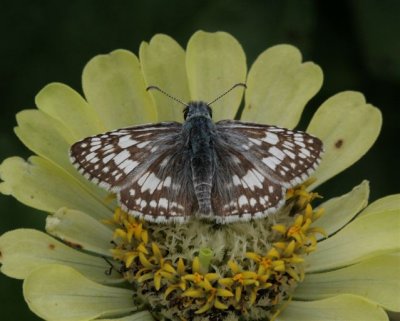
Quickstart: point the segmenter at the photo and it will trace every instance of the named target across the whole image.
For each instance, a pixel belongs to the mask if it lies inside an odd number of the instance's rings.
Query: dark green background
[[[95,55],[108,52],[118,48],[125,48],[137,52],[140,42],[144,40],[148,41],[155,33],[166,33],[176,38],[184,48],[188,39],[198,29],[209,31],[223,30],[231,33],[241,42],[247,54],[249,64],[264,50],[271,45],[290,42],[300,48],[306,60],[312,60],[321,66],[324,72],[324,86],[309,105],[302,125],[303,129],[317,107],[326,99],[337,92],[350,89],[363,92],[369,102],[379,107],[383,114],[384,124],[382,132],[376,144],[361,161],[332,180],[319,190],[327,197],[338,195],[348,191],[365,178],[371,181],[371,200],[399,191],[400,173],[399,169],[400,47],[400,1],[377,0],[329,1],[239,1],[219,0],[197,1],[94,1],[36,1],[20,0],[16,1],[0,1],[0,39],[1,43],[0,60],[0,160],[16,154],[26,157],[31,154],[17,139],[13,133],[15,123],[15,113],[23,109],[34,107],[34,96],[47,83],[55,81],[63,82],[80,91],[81,71],[86,62]],[[45,215],[22,205],[10,197],[0,196],[0,233],[19,227],[30,227],[43,228]],[[36,320],[23,302],[21,282],[0,276],[0,320]]]

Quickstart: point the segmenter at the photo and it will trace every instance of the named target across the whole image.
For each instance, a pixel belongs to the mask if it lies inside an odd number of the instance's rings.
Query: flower
[[[400,195],[391,195],[368,205],[369,184],[365,181],[343,196],[332,198],[313,209],[312,202],[317,196],[315,188],[354,163],[372,146],[380,130],[382,118],[378,109],[366,103],[361,93],[347,91],[337,94],[321,105],[306,130],[324,141],[325,156],[312,181],[288,191],[286,206],[282,211],[263,220],[228,225],[229,233],[199,223],[165,226],[142,222],[120,211],[114,198],[87,181],[73,168],[68,159],[69,146],[81,138],[115,128],[165,120],[181,120],[181,111],[165,96],[145,90],[148,85],[156,85],[185,101],[200,99],[210,101],[233,84],[248,79],[241,119],[267,123],[292,128],[296,126],[305,105],[322,85],[322,71],[311,62],[302,63],[299,51],[290,45],[274,46],[261,54],[247,73],[245,55],[239,43],[227,33],[207,33],[200,31],[191,36],[185,52],[170,36],[157,35],[140,47],[139,58],[126,50],[117,50],[107,55],[97,56],[88,63],[83,72],[84,98],[64,84],[54,83],[47,86],[35,97],[38,110],[26,110],[18,114],[16,133],[23,143],[36,154],[25,161],[18,157],[7,158],[0,166],[0,192],[13,196],[25,204],[47,212],[46,233],[29,229],[17,229],[0,236],[0,259],[3,273],[13,278],[24,279],[24,296],[31,310],[45,320],[150,320],[163,317],[177,318],[181,310],[192,318],[237,320],[237,311],[250,318],[265,317],[276,320],[387,320],[386,311],[400,311],[397,295],[400,290],[399,251]],[[237,90],[224,97],[214,109],[214,120],[235,118],[244,91]]]

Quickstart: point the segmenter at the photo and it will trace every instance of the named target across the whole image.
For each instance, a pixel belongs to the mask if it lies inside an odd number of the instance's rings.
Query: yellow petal
[[[126,50],[116,50],[107,55],[100,55],[95,57],[85,66],[82,77],[82,83],[84,92],[89,104],[93,106],[107,129],[113,129],[151,122],[155,122],[157,118],[156,111],[150,96],[146,91],[146,87],[137,57],[132,53]]]
[[[184,296],[196,298],[200,298],[204,296],[204,291],[199,289],[188,289],[182,293],[182,296]]]
[[[244,279],[256,279],[257,277],[257,273],[250,271],[245,271],[241,273]]]
[[[234,280],[231,278],[222,278],[218,280],[218,283],[221,285],[229,287],[234,283]]]
[[[273,225],[272,228],[274,230],[282,234],[285,234],[287,229],[285,225],[281,224],[275,224],[277,225]]]
[[[89,320],[100,318],[102,316],[116,316],[134,311],[138,308],[134,306],[132,299],[132,291],[130,290],[101,285],[91,281],[75,270],[69,267],[60,265],[46,265],[37,269],[26,278],[23,286],[24,296],[31,310],[40,317],[46,320],[66,320],[70,321]]]
[[[154,285],[156,290],[158,291],[160,289],[161,285],[161,275],[159,273],[155,273],[154,278]]]
[[[296,243],[293,239],[287,246],[283,253],[285,255],[283,256],[288,256],[292,255],[294,250],[295,250]]]
[[[358,296],[352,295],[339,295],[334,297],[322,300],[314,301],[291,301],[283,311],[275,320],[278,321],[322,321],[320,320],[327,321],[347,320],[356,321],[388,321],[388,317],[384,310],[377,305]]]
[[[120,318],[104,319],[100,319],[103,321],[155,321],[155,320],[152,315],[149,311],[143,311],[132,314],[132,315]]]
[[[37,95],[35,99],[36,104],[40,110],[44,112],[64,125],[70,132],[75,142],[86,137],[97,134],[106,130],[105,126],[101,121],[95,109],[90,105],[75,91],[71,88],[61,83],[51,83],[43,88]]]
[[[185,62],[185,53],[182,47],[173,39],[167,35],[157,34],[151,39],[149,43],[144,42],[140,45],[139,54],[142,71],[147,86],[157,86],[168,93],[186,103],[190,101],[190,97]],[[157,109],[158,121],[183,121],[183,116],[182,111],[183,107],[161,93],[154,90],[149,91],[149,92],[155,103]]]
[[[192,272],[195,273],[199,273],[201,268],[199,258],[197,256],[193,259],[192,266]]]
[[[314,115],[306,131],[318,137],[323,141],[325,152],[320,165],[317,169],[314,175],[318,180],[309,187],[312,189],[329,179],[353,164],[365,154],[376,140],[380,131],[382,123],[381,111],[370,104],[367,104],[363,95],[357,92],[346,91],[335,95],[322,104]]]
[[[186,65],[191,96],[192,100],[199,100],[209,102],[213,100],[235,84],[245,82],[247,69],[245,53],[237,40],[230,35],[224,32],[209,33],[202,31],[197,31],[190,39],[187,46],[186,61]],[[236,113],[242,98],[243,92],[243,88],[238,88],[227,95],[213,105],[213,119],[216,121],[223,119],[233,119]]]
[[[258,262],[262,259],[261,258],[258,254],[252,252],[248,252],[244,255],[246,255],[246,257],[257,262]]]
[[[393,194],[395,195],[390,195],[379,199],[374,202],[367,207],[360,215],[368,215],[370,214],[384,212],[384,211],[400,209],[400,194]]]
[[[292,128],[296,126],[300,118],[305,105],[318,91],[322,84],[323,75],[321,70],[318,66],[311,62],[302,63],[302,59],[301,54],[297,48],[289,45],[278,45],[264,51],[256,60],[250,69],[247,82],[248,88],[245,95],[246,101],[245,107],[241,119],[261,123],[267,123],[272,125],[276,125],[288,128]]]
[[[172,274],[176,274],[176,270],[175,269],[171,264],[167,263],[165,263],[164,265],[163,263],[162,269]]]
[[[141,252],[139,252],[139,259],[141,264],[146,268],[150,269],[154,268],[154,265],[149,262],[145,255]]]
[[[327,270],[348,265],[359,262],[364,259],[370,258],[380,254],[394,252],[400,250],[400,210],[394,210],[385,212],[362,216],[357,218],[337,233],[326,240],[319,241],[318,250],[310,254],[307,258],[308,272],[314,272]]]
[[[228,306],[224,304],[220,301],[217,299],[215,299],[214,303],[214,307],[217,309],[221,310],[225,310],[228,309]]]
[[[216,294],[217,296],[224,297],[231,297],[235,295],[230,291],[225,289],[219,288],[218,287]]]
[[[242,292],[242,288],[241,286],[237,286],[235,290],[235,298],[236,302],[239,302],[241,298]]]
[[[323,208],[326,214],[317,220],[313,225],[324,229],[328,235],[333,234],[354,218],[361,210],[367,206],[369,194],[369,185],[368,181],[363,181],[361,184],[353,188],[353,190],[346,194],[339,197],[332,198],[320,205],[319,208]],[[318,234],[317,239],[321,239],[325,237]]]
[[[387,255],[385,256],[380,256],[340,269],[328,272],[312,274],[308,274],[304,281],[300,283],[294,294],[294,299],[305,300],[315,300],[327,298],[339,294],[353,294],[362,296],[378,304],[388,310],[400,312],[399,298],[400,288],[400,257]]]
[[[79,210],[99,219],[109,218],[112,214],[111,210],[94,195],[89,192],[78,182],[70,175],[63,170],[44,159],[36,156],[31,156],[26,163],[23,159],[16,157],[12,157],[4,160],[0,167],[0,177],[4,181],[0,183],[0,192],[7,195],[12,195],[21,202],[29,206],[48,212],[54,212],[62,207],[73,208]]]
[[[185,271],[185,267],[183,259],[180,257],[179,257],[177,265],[177,270],[180,275],[182,275]]]
[[[30,273],[42,265],[53,264],[63,264],[72,267],[94,281],[104,283],[112,283],[122,278],[114,270],[111,277],[106,275],[105,271],[109,270],[110,266],[103,258],[80,252],[62,243],[42,232],[30,229],[17,229],[3,234],[0,238],[0,251],[1,255],[0,260],[2,264],[1,271],[8,276],[20,279],[26,278]]]
[[[229,262],[228,260],[228,265],[230,269],[231,269],[234,274],[235,272],[235,274],[240,272],[240,268],[238,264],[234,261],[230,260]]]
[[[46,231],[52,235],[70,244],[79,244],[79,248],[106,256],[110,256],[110,241],[112,238],[112,231],[107,227],[96,219],[80,211],[72,210],[65,208],[61,208],[53,215],[46,217]]]
[[[154,256],[158,259],[162,258],[162,255],[160,250],[158,246],[155,242],[152,242],[152,249]]]

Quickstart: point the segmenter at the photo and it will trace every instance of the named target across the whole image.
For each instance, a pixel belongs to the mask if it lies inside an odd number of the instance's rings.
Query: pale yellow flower
[[[147,85],[156,85],[184,101],[195,100],[210,101],[234,84],[246,80],[247,86],[241,119],[291,128],[297,126],[304,107],[322,86],[322,72],[318,66],[310,62],[303,62],[299,51],[291,45],[277,45],[261,53],[247,73],[246,58],[241,45],[228,33],[207,33],[199,31],[192,36],[185,51],[171,38],[165,35],[155,35],[149,43],[142,43],[138,57],[125,49],[92,58],[83,71],[84,98],[68,86],[58,83],[49,84],[35,97],[38,109],[21,111],[17,116],[18,126],[15,131],[22,142],[36,154],[26,161],[18,157],[7,158],[0,166],[0,192],[14,197],[25,204],[48,213],[45,233],[29,229],[17,229],[0,236],[1,272],[11,277],[24,280],[24,296],[31,310],[45,320],[119,320],[123,321],[152,320],[160,314],[147,312],[143,302],[133,300],[135,291],[115,268],[107,275],[108,261],[118,267],[115,258],[131,264],[138,257],[149,270],[141,272],[160,288],[164,279],[176,274],[183,279],[168,292],[181,291],[189,298],[212,292],[212,300],[206,300],[207,307],[227,311],[226,298],[239,301],[244,284],[256,284],[268,280],[262,270],[255,274],[248,273],[230,262],[233,277],[219,281],[222,286],[240,284],[233,293],[214,287],[215,275],[192,265],[192,276],[183,277],[185,266],[182,260],[169,261],[148,241],[151,235],[144,235],[138,226],[116,232],[119,239],[140,240],[140,244],[130,252],[110,252],[114,231],[103,220],[110,220],[117,205],[105,192],[87,181],[73,168],[68,159],[69,145],[84,137],[124,126],[167,120],[182,121],[181,108],[159,93],[146,91]],[[314,224],[326,231],[328,238],[316,234],[314,252],[304,257],[304,273],[288,272],[294,278],[304,279],[291,295],[291,299],[278,306],[275,320],[286,321],[354,320],[367,321],[389,320],[385,311],[400,311],[398,296],[400,289],[400,235],[400,194],[392,195],[368,205],[369,185],[363,182],[348,193],[321,203],[326,213]],[[314,189],[355,162],[366,153],[378,136],[381,126],[381,115],[378,109],[367,103],[361,93],[349,91],[334,95],[321,105],[306,130],[324,141],[325,156],[314,176],[316,180],[309,189]],[[220,100],[214,108],[214,120],[235,118],[243,95],[243,90],[236,90]],[[288,259],[271,252],[262,255],[255,252],[247,256],[257,263],[268,265],[271,258],[277,259],[272,266],[277,272]],[[232,245],[205,239],[202,244],[217,253]],[[294,223],[291,237],[300,241],[305,238],[300,220]],[[286,227],[277,225],[275,233],[289,234]],[[156,263],[160,265],[156,274],[146,275]],[[153,255],[148,265],[145,254],[150,247]],[[291,255],[294,245],[282,250]],[[203,290],[188,287],[197,282]],[[231,314],[226,318],[233,321],[235,316]]]

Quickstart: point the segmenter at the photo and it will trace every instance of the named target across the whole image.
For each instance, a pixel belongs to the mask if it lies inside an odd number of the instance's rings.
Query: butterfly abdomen
[[[188,146],[190,153],[190,157],[192,173],[192,179],[196,198],[198,202],[199,214],[202,216],[208,216],[212,214],[211,201],[211,196],[212,182],[215,162],[214,157],[213,139],[214,125],[210,118],[195,115],[185,122],[184,128],[188,135]]]

